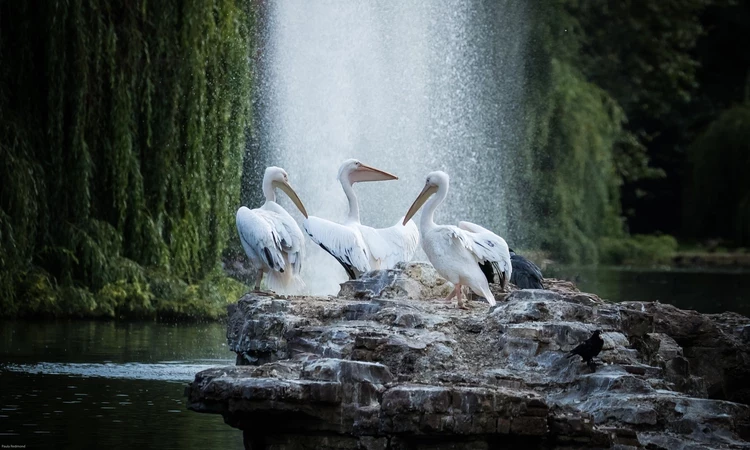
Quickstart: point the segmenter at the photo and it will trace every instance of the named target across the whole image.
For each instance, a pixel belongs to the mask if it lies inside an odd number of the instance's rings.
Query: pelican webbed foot
[[[442,300],[447,302],[451,301],[454,297],[456,297],[460,291],[460,285],[456,285],[449,295]]]
[[[256,280],[254,288],[254,292],[256,292],[256,293],[261,291],[260,287],[263,276],[263,271],[261,268],[259,271],[258,269],[258,274]]]
[[[459,285],[456,285],[456,290],[457,308],[465,310],[469,310],[469,309],[464,302],[463,298],[462,300],[461,284],[457,284]]]

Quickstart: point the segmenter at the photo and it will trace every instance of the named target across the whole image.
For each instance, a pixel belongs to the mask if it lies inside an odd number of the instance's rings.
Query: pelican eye
[[[487,244],[491,247],[494,247],[495,246],[493,242],[488,240],[487,242],[486,240]]]

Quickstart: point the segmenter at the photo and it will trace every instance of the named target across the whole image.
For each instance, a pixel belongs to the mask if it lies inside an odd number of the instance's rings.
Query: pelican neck
[[[346,175],[342,174],[339,178],[341,184],[348,201],[349,209],[347,219],[348,222],[360,223],[359,209],[358,204],[358,200],[356,195],[353,189],[352,183],[348,179]]]
[[[434,228],[437,225],[434,221],[434,213],[438,206],[444,201],[447,196],[448,188],[443,185],[439,185],[437,191],[427,202],[424,207],[420,221],[420,225],[423,230]]]
[[[273,184],[273,180],[269,177],[264,177],[263,181],[262,186],[263,193],[266,200],[266,202],[276,202],[276,195],[275,190]]]

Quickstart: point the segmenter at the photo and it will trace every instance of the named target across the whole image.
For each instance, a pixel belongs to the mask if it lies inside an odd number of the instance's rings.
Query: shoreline
[[[128,310],[127,305],[119,305],[123,309],[110,316],[99,312],[88,312],[76,310],[67,312],[60,311],[52,312],[44,309],[33,312],[27,309],[16,314],[0,314],[0,321],[11,320],[46,321],[68,321],[89,320],[129,322],[194,323],[223,322],[228,318],[222,309],[233,301],[228,298],[223,302],[203,305],[204,311],[199,311],[194,298],[190,304],[194,311],[185,311],[186,303],[172,301],[172,308],[167,307],[159,311],[144,312]],[[690,271],[710,273],[747,273],[750,277],[750,253],[685,251],[675,253],[666,264],[625,264],[615,265],[603,264],[578,266],[574,265],[559,264],[548,259],[540,258],[547,279],[559,278],[568,279],[564,274],[568,268],[577,268],[589,270],[603,269],[627,271],[659,272],[680,271]],[[224,278],[239,284],[242,273],[225,267]],[[527,253],[533,261],[537,255],[532,252]],[[221,311],[217,316],[217,308]]]
[[[728,252],[709,252],[687,251],[677,252],[671,259],[673,267],[686,268],[746,268],[750,269],[750,253]]]

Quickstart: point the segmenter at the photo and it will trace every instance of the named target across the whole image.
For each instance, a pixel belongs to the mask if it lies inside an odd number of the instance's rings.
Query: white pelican
[[[285,293],[298,293],[306,287],[299,275],[304,251],[304,235],[290,214],[276,202],[275,187],[283,190],[306,218],[308,214],[298,196],[289,183],[287,173],[281,168],[272,166],[265,170],[262,187],[266,201],[261,207],[251,210],[244,206],[239,208],[236,215],[236,224],[243,247],[254,269],[258,271],[255,287],[255,291],[259,291],[264,272],[268,274],[267,281],[269,289]]]
[[[408,223],[405,227],[401,225],[401,218],[394,226],[378,229],[360,224],[358,201],[353,189],[353,184],[359,182],[395,180],[399,178],[391,174],[366,165],[355,159],[350,159],[343,162],[339,169],[338,177],[349,203],[349,212],[346,220],[341,224],[317,217],[311,216],[303,222],[303,226],[312,240],[335,258],[345,269],[351,280],[370,270],[393,268],[398,262],[410,260],[419,245],[419,232],[413,221]]]
[[[512,273],[512,269],[508,245],[503,238],[480,226],[466,221],[459,222],[459,226],[437,225],[433,219],[435,210],[446,198],[449,187],[449,177],[445,172],[437,171],[428,174],[424,188],[409,209],[404,219],[404,223],[408,220],[427,202],[421,217],[420,227],[422,246],[429,260],[440,275],[455,285],[455,290],[444,300],[448,301],[456,296],[459,308],[467,309],[461,298],[461,286],[467,285],[477,294],[486,298],[490,305],[494,306],[496,302],[489,288],[488,280],[479,265],[489,263],[499,276],[502,287],[506,289]]]

